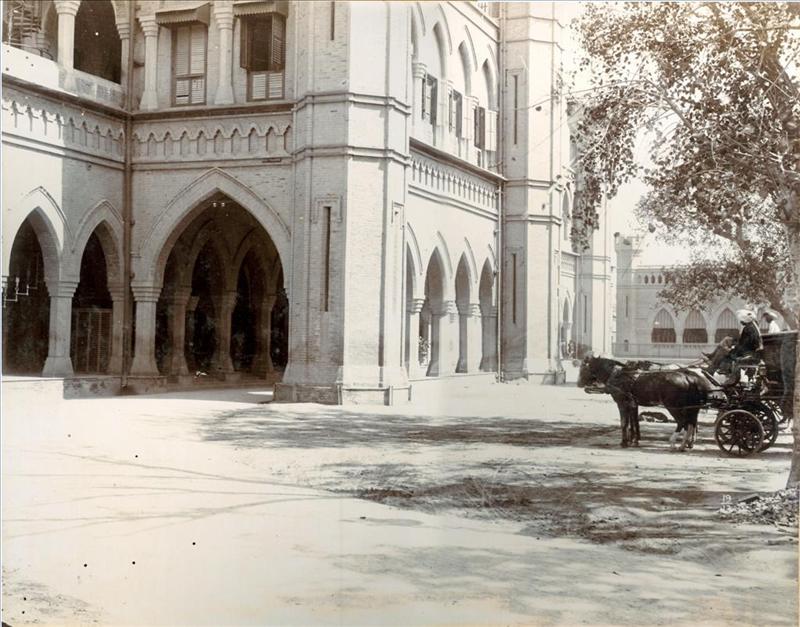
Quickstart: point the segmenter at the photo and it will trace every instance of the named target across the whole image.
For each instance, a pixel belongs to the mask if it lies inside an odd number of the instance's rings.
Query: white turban
[[[745,324],[749,322],[755,322],[757,316],[751,310],[745,309],[741,309],[736,311],[736,316],[740,323]]]

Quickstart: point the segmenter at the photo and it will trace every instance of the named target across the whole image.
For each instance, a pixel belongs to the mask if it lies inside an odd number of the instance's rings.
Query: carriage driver
[[[747,357],[755,356],[756,352],[763,349],[763,343],[757,323],[756,313],[746,309],[740,309],[735,313],[741,325],[739,336],[732,349],[718,359],[712,359],[711,368],[712,373],[716,370],[721,374],[730,375],[737,360]],[[734,383],[737,377],[733,376],[731,380],[724,383]],[[719,344],[721,348],[725,340]],[[719,352],[715,349],[714,354]]]

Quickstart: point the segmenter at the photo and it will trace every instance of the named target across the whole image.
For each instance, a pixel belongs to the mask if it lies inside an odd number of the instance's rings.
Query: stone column
[[[80,6],[80,0],[54,0],[54,4],[58,17],[58,63],[66,69],[74,69],[74,49],[75,17]]]
[[[158,108],[157,83],[158,40],[159,26],[155,20],[155,16],[149,15],[138,18],[145,37],[145,67],[144,90],[140,104],[140,110],[153,110]]]
[[[483,371],[496,371],[497,367],[496,342],[497,306],[488,306],[481,309],[482,343],[482,356],[479,368]]]
[[[191,295],[191,286],[175,289],[168,302],[169,308],[169,327],[170,347],[167,370],[171,376],[184,376],[189,374],[188,367],[185,356],[186,320],[187,308]]]
[[[218,29],[219,43],[219,65],[218,82],[214,104],[232,104],[234,101],[232,83],[232,57],[233,23],[234,19],[233,10],[233,4],[231,0],[217,0],[214,4],[214,14]]]
[[[480,369],[482,350],[482,321],[480,305],[477,303],[472,303],[468,305],[466,315],[466,342],[467,350],[465,366],[465,372],[472,373],[478,372]]]
[[[136,305],[135,352],[130,372],[131,376],[155,377],[160,376],[155,357],[156,309],[161,287],[149,285],[132,285]]]
[[[451,374],[455,371],[458,354],[458,311],[454,301],[450,300],[443,302],[438,310],[432,311],[431,363],[428,372],[432,376],[439,376]]]
[[[409,378],[419,378],[425,376],[425,372],[421,366],[419,356],[419,338],[420,316],[425,300],[424,298],[414,298],[407,302],[407,330],[409,350],[409,358],[407,366]]]
[[[117,30],[120,39],[121,51],[121,64],[120,83],[123,89],[127,90],[129,39],[131,35],[131,25],[126,21],[120,21],[116,23]]]
[[[274,371],[274,366],[271,357],[271,316],[277,295],[276,293],[267,294],[263,297],[258,311],[256,323],[257,341],[257,352],[254,357],[251,370],[255,374],[262,376],[268,375]]]
[[[111,341],[110,348],[110,354],[108,368],[108,374],[122,374],[123,356],[124,328],[124,288],[121,286],[110,286],[108,288],[112,301]]]
[[[78,285],[78,281],[54,281],[46,283],[50,298],[50,311],[48,355],[45,362],[42,374],[46,377],[68,377],[73,375],[73,369],[70,353],[70,347],[72,319],[72,297]]]
[[[195,318],[195,313],[199,300],[199,296],[190,296],[186,306],[186,317],[187,321],[186,328],[186,337],[188,337],[188,342],[189,348],[187,362],[188,371],[193,374],[197,372],[198,368],[194,356],[193,344],[194,340]]]
[[[234,368],[230,354],[231,344],[231,327],[233,310],[235,306],[237,293],[234,291],[226,291],[221,294],[215,304],[215,310],[217,317],[216,331],[218,336],[216,338],[217,342],[214,357],[212,361],[212,368],[216,373],[221,374],[227,377],[234,374]]]

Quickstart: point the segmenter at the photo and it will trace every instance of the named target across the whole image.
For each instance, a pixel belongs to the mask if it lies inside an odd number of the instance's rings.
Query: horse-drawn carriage
[[[798,331],[763,335],[763,351],[734,363],[732,382],[721,387],[702,367],[672,367],[652,362],[622,362],[596,357],[587,357],[582,364],[578,384],[589,392],[610,393],[619,408],[622,432],[622,446],[639,445],[639,406],[660,406],[666,408],[678,424],[671,442],[684,430],[680,451],[692,447],[697,424],[697,415],[702,408],[718,410],[714,433],[718,447],[729,455],[746,456],[766,449],[776,441],[781,424],[791,419]]]

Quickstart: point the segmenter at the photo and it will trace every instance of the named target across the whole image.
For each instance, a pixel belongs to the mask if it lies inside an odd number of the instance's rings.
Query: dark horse
[[[685,368],[681,369],[643,370],[638,368],[641,364],[630,365],[609,359],[587,356],[581,364],[578,381],[578,387],[602,386],[603,391],[610,394],[618,406],[622,431],[622,446],[626,448],[630,444],[638,447],[639,435],[638,406],[662,406],[673,416],[677,423],[676,432],[669,438],[673,447],[680,431],[685,430],[683,441],[678,450],[682,451],[693,445],[699,410],[709,402],[710,394],[717,390],[702,373]]]

